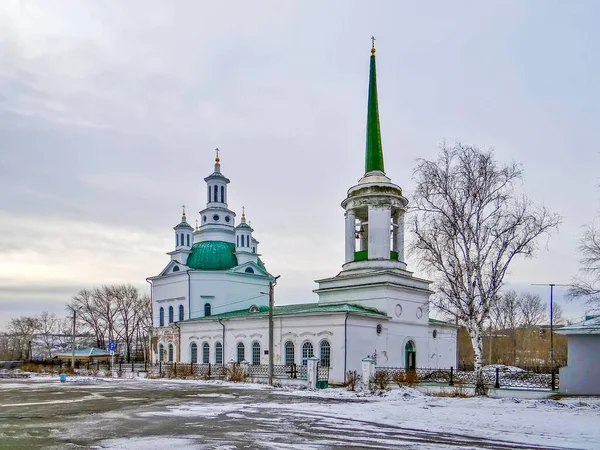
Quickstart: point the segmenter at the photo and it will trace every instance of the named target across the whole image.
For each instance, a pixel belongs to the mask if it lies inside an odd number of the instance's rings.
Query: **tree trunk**
[[[468,330],[471,340],[474,352],[474,368],[476,380],[475,387],[475,395],[486,395],[487,393],[483,376],[483,338],[482,331],[476,324],[472,324]]]

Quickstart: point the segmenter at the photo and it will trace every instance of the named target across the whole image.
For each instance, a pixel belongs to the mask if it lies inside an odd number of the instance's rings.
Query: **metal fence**
[[[451,385],[459,384],[476,385],[476,373],[472,371],[458,371],[453,368],[447,369],[420,368],[416,369],[409,369],[393,367],[376,367],[375,376],[390,382],[397,382],[401,384],[407,380],[414,382],[432,382]],[[553,370],[548,373],[538,373],[531,371],[502,371],[499,367],[494,370],[483,370],[483,380],[488,387],[501,388],[515,388],[548,389],[555,390],[558,386],[559,381],[558,374]]]

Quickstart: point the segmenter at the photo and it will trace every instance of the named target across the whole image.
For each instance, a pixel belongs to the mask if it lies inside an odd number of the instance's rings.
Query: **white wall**
[[[596,334],[580,335],[572,334],[568,336],[568,360],[567,367],[560,368],[560,376],[559,389],[561,393],[573,395],[600,395],[600,335]]]

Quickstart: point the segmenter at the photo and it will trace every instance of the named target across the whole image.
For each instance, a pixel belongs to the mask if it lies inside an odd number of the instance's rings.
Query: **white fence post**
[[[370,389],[370,382],[375,374],[375,363],[374,359],[367,355],[362,361],[362,374],[363,388],[366,390]]]
[[[307,359],[307,377],[310,390],[311,389],[316,389],[317,385],[318,375],[318,364],[320,359],[316,357],[312,357]]]

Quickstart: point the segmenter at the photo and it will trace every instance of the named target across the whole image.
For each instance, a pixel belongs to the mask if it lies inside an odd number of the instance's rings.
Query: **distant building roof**
[[[83,348],[75,349],[75,357],[94,357],[111,356],[109,351],[92,347],[85,347]],[[56,354],[57,357],[71,357],[73,353],[70,351],[66,351],[61,353]]]
[[[600,315],[596,316],[586,316],[586,320],[570,325],[561,328],[555,331],[556,333],[561,334],[569,335],[570,334],[600,334]]]

